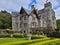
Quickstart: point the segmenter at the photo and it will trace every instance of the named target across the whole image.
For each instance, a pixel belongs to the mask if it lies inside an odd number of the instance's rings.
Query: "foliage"
[[[46,35],[49,37],[51,37],[60,38],[60,32],[53,32],[53,33]]]
[[[55,22],[57,22],[57,28],[60,29],[60,19],[59,19]]]
[[[11,14],[6,12],[7,13],[1,12],[0,13],[0,29],[11,29],[12,25],[12,19]]]
[[[11,35],[12,35],[13,38],[26,38],[28,36],[24,34],[1,34],[0,33],[0,38],[11,38]]]
[[[10,36],[10,34],[0,34],[0,38],[9,38]]]
[[[13,34],[15,32],[13,30],[7,29],[6,28],[6,32],[9,34]]]
[[[43,39],[45,37],[36,36],[32,36],[31,39],[41,39],[42,38]]]
[[[26,38],[28,36],[24,34],[14,34],[13,37],[18,38]]]

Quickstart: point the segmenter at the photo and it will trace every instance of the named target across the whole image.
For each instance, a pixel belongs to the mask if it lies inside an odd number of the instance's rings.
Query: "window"
[[[24,20],[26,20],[26,16],[25,15]]]
[[[51,20],[48,21],[51,22]]]
[[[24,23],[24,27],[27,27],[27,23]]]
[[[22,20],[22,17],[20,17],[20,20]]]
[[[32,22],[32,26],[34,26],[34,22]]]
[[[52,16],[52,20],[56,19],[54,18],[56,17]]]
[[[16,23],[16,27],[18,30],[18,23]]]
[[[32,22],[32,26],[35,27],[36,27],[36,22]]]
[[[44,25],[44,20],[43,23]]]
[[[41,18],[41,15],[38,17]]]
[[[55,22],[52,23],[55,24]]]
[[[21,29],[22,25],[20,22],[20,27]]]

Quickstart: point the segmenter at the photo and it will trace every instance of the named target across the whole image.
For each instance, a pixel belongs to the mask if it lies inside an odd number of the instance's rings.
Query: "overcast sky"
[[[27,9],[30,9],[31,5],[36,5],[34,6],[38,9],[42,9],[43,8],[45,3],[46,3],[45,0],[0,0],[0,10],[7,10],[9,12],[15,11],[19,12],[21,7],[22,6]],[[56,13],[56,18],[59,19],[60,19],[60,3],[59,5],[60,1],[60,0],[50,0],[48,1],[52,3],[52,7],[53,9]]]

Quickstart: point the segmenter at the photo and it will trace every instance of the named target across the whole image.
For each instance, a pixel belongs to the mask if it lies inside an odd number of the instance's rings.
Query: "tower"
[[[47,28],[51,28],[49,29],[54,30],[56,29],[56,19],[54,9],[53,11],[51,2],[47,2],[44,6],[44,9],[46,13],[47,23]]]

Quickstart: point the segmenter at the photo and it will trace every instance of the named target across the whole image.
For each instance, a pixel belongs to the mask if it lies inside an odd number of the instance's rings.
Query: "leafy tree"
[[[0,29],[11,29],[12,25],[12,17],[10,13],[6,12],[0,12]]]
[[[60,19],[59,19],[55,22],[57,22],[57,28],[60,29]]]

